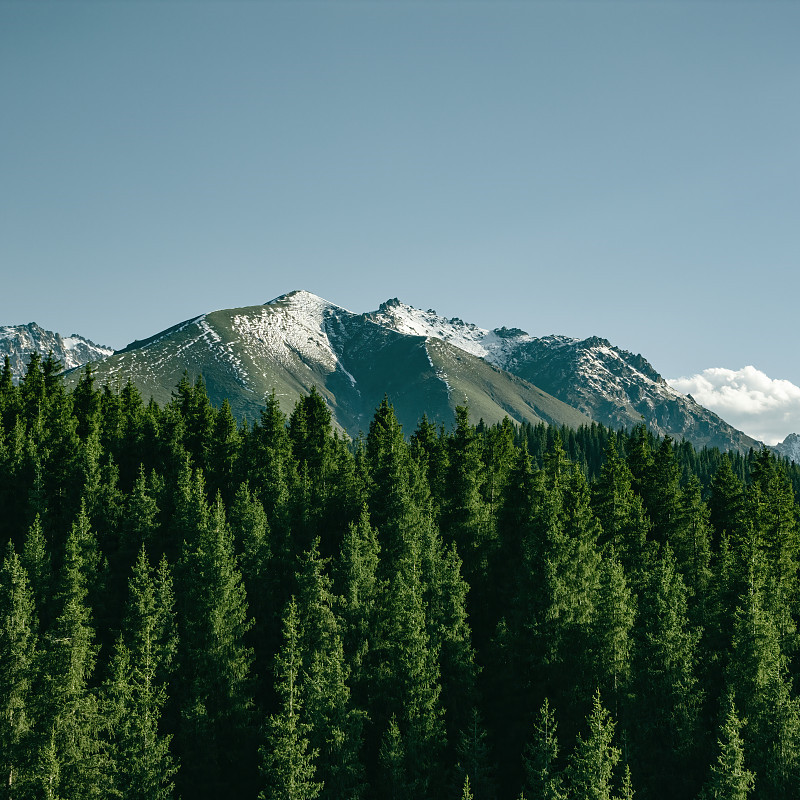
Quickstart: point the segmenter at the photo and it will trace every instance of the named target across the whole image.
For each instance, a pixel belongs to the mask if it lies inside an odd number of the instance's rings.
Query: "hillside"
[[[129,378],[146,398],[152,397],[159,403],[167,402],[185,370],[192,380],[202,373],[210,399],[218,404],[227,397],[236,416],[253,420],[259,416],[265,397],[274,389],[283,410],[289,411],[297,399],[315,386],[329,405],[337,425],[353,434],[365,429],[385,393],[389,397],[402,424],[411,431],[424,413],[432,422],[451,424],[456,405],[469,404],[472,418],[494,424],[507,415],[518,422],[565,424],[573,427],[590,422],[591,418],[530,384],[445,341],[396,331],[301,290],[279,297],[263,305],[212,312],[181,323],[143,341],[137,341],[95,366],[97,382],[121,387]],[[78,370],[66,377],[71,385],[78,379]]]

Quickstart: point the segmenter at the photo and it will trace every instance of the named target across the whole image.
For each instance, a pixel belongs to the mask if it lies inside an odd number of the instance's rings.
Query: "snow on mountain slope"
[[[44,359],[50,351],[61,362],[65,370],[81,366],[87,362],[101,360],[111,355],[114,351],[110,348],[102,346],[74,333],[64,338],[58,333],[46,330],[32,322],[26,325],[10,326],[0,326],[0,360],[5,356],[9,357],[13,377],[16,382],[25,374],[31,353],[37,351]]]
[[[227,397],[240,417],[256,418],[266,393],[274,390],[289,411],[298,395],[316,386],[329,404],[339,424],[349,430],[363,429],[385,392],[389,394],[408,425],[415,425],[421,413],[448,423],[455,405],[467,403],[473,413],[495,422],[507,412],[513,419],[579,425],[594,420],[613,428],[629,428],[644,421],[655,433],[723,449],[756,447],[760,445],[669,385],[646,360],[596,336],[583,340],[557,335],[535,337],[518,328],[484,329],[457,318],[447,319],[391,299],[374,312],[358,315],[306,291],[292,291],[259,306],[210,312],[132,344],[110,357],[111,352],[77,336],[62,338],[29,325],[23,349],[51,350],[70,367],[94,357],[106,358],[97,379],[117,385],[132,379],[144,396],[166,403],[183,374],[202,375],[216,403]],[[19,329],[0,329],[0,343],[21,342]]]
[[[535,337],[517,328],[500,328],[490,331],[456,318],[446,319],[438,316],[434,310],[422,311],[402,303],[395,298],[382,304],[378,310],[367,315],[373,321],[402,332],[438,338],[480,357],[500,368],[522,378],[594,419],[612,428],[629,428],[644,421],[656,434],[689,439],[699,446],[717,446],[723,449],[745,449],[759,444],[670,386],[645,358],[613,346],[605,338],[591,337],[583,340],[557,335]]]
[[[98,384],[122,385],[130,379],[144,396],[166,404],[185,372],[192,381],[201,374],[212,402],[218,404],[228,398],[235,416],[258,419],[265,397],[273,391],[285,412],[291,411],[298,397],[315,387],[328,404],[336,424],[352,433],[368,429],[376,407],[388,395],[403,426],[413,431],[423,414],[436,423],[451,424],[456,404],[468,403],[475,421],[499,422],[506,414],[519,422],[565,424],[575,427],[592,422],[588,417],[526,382],[442,340],[414,333],[398,332],[361,314],[356,314],[303,290],[280,296],[263,305],[210,312],[174,326],[147,339],[134,342],[104,362],[96,375]],[[72,384],[80,377],[75,372],[66,378]]]
[[[533,340],[533,337],[521,330],[502,328],[490,331],[456,318],[448,319],[438,316],[435,310],[421,311],[394,298],[380,305],[378,310],[365,315],[372,321],[405,334],[438,338],[450,344],[486,360],[502,369],[513,359],[514,352],[521,343]]]
[[[286,367],[290,367],[295,357],[299,356],[306,364],[312,362],[326,366],[331,372],[340,369],[354,385],[356,381],[342,365],[329,335],[337,330],[335,324],[343,314],[348,315],[352,313],[306,291],[294,291],[274,299],[264,305],[260,314],[246,313],[233,315],[233,323],[236,331],[250,342],[255,351],[276,360]]]

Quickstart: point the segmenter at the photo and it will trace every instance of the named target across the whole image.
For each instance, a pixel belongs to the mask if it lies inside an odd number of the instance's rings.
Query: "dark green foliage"
[[[546,698],[534,723],[533,734],[526,747],[523,756],[525,779],[525,789],[529,797],[541,798],[541,800],[564,800],[563,777],[558,767],[559,746],[557,736],[557,726],[554,714]]]
[[[109,730],[108,750],[115,793],[126,800],[168,800],[173,797],[174,784],[172,779],[177,771],[170,749],[171,735],[159,733],[159,725],[167,695],[167,682],[172,670],[176,647],[176,634],[171,576],[166,562],[162,562],[157,572],[152,571],[143,548],[134,566],[129,585],[129,595],[123,632],[116,644],[104,692]]]
[[[569,788],[569,797],[575,800],[611,800],[614,796],[614,773],[621,756],[620,750],[614,743],[615,723],[602,705],[599,691],[594,697],[591,711],[586,721],[588,732],[584,735],[578,735],[575,747],[569,759],[566,771],[566,777]]]
[[[43,633],[37,674],[43,690],[36,699],[36,729],[34,761],[34,778],[39,796],[47,798],[75,799],[106,796],[111,787],[108,764],[102,749],[102,729],[105,723],[96,695],[91,686],[97,657],[90,611],[87,605],[87,575],[95,574],[96,551],[94,539],[83,512],[72,526],[67,539],[55,602],[58,612],[53,624]]]
[[[615,433],[595,424],[574,431],[539,425],[469,425],[466,409],[459,409],[451,430],[424,419],[407,442],[387,397],[377,410],[365,438],[350,441],[332,430],[326,399],[316,391],[299,402],[288,420],[273,393],[253,426],[238,424],[227,406],[212,408],[202,381],[182,380],[168,405],[145,404],[133,386],[97,388],[88,368],[71,394],[62,389],[53,360],[33,357],[20,387],[0,373],[0,541],[7,555],[0,571],[0,768],[0,798],[89,798],[395,798],[503,800],[514,798],[625,798],[695,800],[702,789],[706,797],[790,800],[800,783],[799,508],[800,469],[764,451],[726,455],[656,438],[643,427]]]
[[[737,714],[732,694],[725,705],[725,716],[719,730],[719,737],[717,741],[717,761],[711,765],[710,775],[702,793],[703,800],[746,800],[753,790],[754,774],[745,768],[743,743],[740,735],[742,724]]]
[[[33,773],[31,761],[31,749],[33,733],[35,693],[33,683],[37,640],[34,602],[25,571],[10,543],[0,570],[0,797],[21,797],[31,792],[33,785]]]
[[[636,678],[633,720],[636,763],[650,768],[640,770],[650,792],[664,791],[674,797],[693,796],[698,788],[693,782],[698,764],[691,762],[696,757],[699,715],[703,699],[696,672],[700,632],[691,626],[688,616],[688,594],[669,546],[665,545],[660,558],[640,598],[633,673]]]
[[[275,669],[276,686],[280,700],[279,710],[267,720],[266,742],[261,749],[262,761],[262,779],[266,787],[259,795],[260,800],[313,800],[319,796],[323,786],[316,778],[315,759],[319,753],[309,749],[308,734],[311,726],[303,720],[301,688],[303,655],[300,645],[300,624],[298,619],[296,602],[292,597],[284,617],[284,644],[276,660]]]

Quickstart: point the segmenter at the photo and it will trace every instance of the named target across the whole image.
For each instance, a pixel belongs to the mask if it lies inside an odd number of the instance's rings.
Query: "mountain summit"
[[[760,444],[670,386],[643,356],[625,351],[598,337],[579,339],[556,335],[536,337],[516,327],[488,330],[456,318],[446,319],[432,310],[422,311],[393,298],[372,312],[357,314],[304,290],[286,293],[261,305],[212,312],[187,320],[111,355],[107,348],[81,351],[88,359],[101,358],[95,365],[98,382],[118,386],[131,379],[145,397],[165,404],[186,371],[192,379],[202,374],[211,400],[217,404],[227,397],[236,416],[256,419],[267,394],[274,390],[284,410],[290,411],[299,395],[315,387],[326,400],[338,425],[353,434],[366,428],[383,397],[387,394],[406,430],[413,430],[424,413],[433,421],[450,424],[456,405],[468,404],[472,418],[494,423],[507,415],[515,421],[575,426],[596,421],[613,428],[629,428],[644,421],[655,433],[689,440],[696,446],[716,446],[723,450],[757,448]],[[64,349],[51,348],[56,356],[73,366]],[[19,353],[30,352],[32,339],[18,346]],[[69,337],[61,342],[73,342],[82,337]]]
[[[186,370],[192,378],[202,373],[210,398],[217,404],[227,397],[236,416],[257,419],[266,395],[273,391],[286,412],[291,410],[298,396],[315,387],[326,400],[338,425],[354,434],[367,427],[383,397],[387,394],[406,430],[413,430],[424,413],[431,421],[451,424],[456,404],[468,404],[473,419],[494,423],[507,415],[517,421],[575,426],[592,422],[589,417],[527,382],[442,339],[401,332],[331,303],[307,291],[293,291],[261,305],[213,312],[183,322],[145,340],[135,342],[95,366],[97,382],[118,386],[130,379],[144,395],[166,403]],[[67,380],[78,380],[75,372]]]

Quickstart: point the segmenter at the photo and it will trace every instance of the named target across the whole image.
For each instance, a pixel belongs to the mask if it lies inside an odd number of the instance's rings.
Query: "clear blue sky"
[[[371,310],[390,296],[488,327],[519,326],[534,334],[600,335],[646,357],[667,377],[752,364],[772,377],[800,383],[797,342],[800,287],[800,2],[218,2],[5,2],[0,16],[0,325],[30,322],[118,347],[201,312],[262,302],[295,288],[305,288],[355,311]]]

